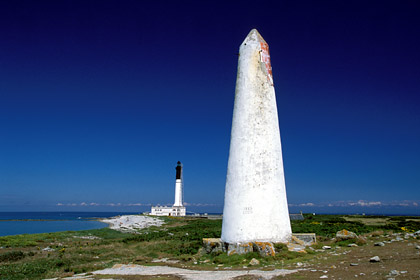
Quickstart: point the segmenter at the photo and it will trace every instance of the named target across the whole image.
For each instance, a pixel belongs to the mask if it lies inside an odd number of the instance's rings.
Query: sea
[[[140,214],[137,212],[0,212],[0,236],[25,234],[44,233],[66,231],[73,231],[95,229],[103,228],[108,226],[107,224],[97,221],[98,218],[107,218],[122,215],[127,215]]]

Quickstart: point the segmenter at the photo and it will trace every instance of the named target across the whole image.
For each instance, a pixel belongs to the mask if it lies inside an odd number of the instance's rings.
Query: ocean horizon
[[[106,218],[123,215],[133,215],[142,214],[139,212],[125,212],[121,211],[117,212],[96,212],[60,211],[16,211],[10,212],[0,212],[0,236],[56,232],[65,231],[74,231],[96,229],[107,227],[108,225],[97,220],[97,219]],[[383,213],[366,213],[367,216],[420,216],[417,214],[406,214],[406,215],[398,213],[393,214]],[[364,215],[361,213],[325,213],[317,212],[316,215]],[[220,215],[223,213],[207,213],[210,215]],[[292,214],[296,212],[289,212]]]
[[[137,212],[69,212],[61,211],[59,212],[0,212],[0,236],[4,236],[24,234],[44,233],[66,231],[74,231],[96,229],[107,227],[108,224],[95,220],[101,218],[107,218],[122,215],[129,215],[140,214]]]

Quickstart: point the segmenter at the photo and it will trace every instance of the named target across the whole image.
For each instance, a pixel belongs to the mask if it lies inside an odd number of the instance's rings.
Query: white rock
[[[370,262],[380,262],[381,261],[379,257],[377,256],[373,256],[375,257],[370,258]]]
[[[249,263],[249,265],[259,265],[260,263],[260,261],[254,258],[253,257]]]

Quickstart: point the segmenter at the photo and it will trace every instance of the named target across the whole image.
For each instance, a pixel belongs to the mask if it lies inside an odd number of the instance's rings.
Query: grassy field
[[[93,271],[109,267],[117,263],[129,263],[153,265],[161,264],[155,259],[167,258],[176,261],[172,266],[185,267],[197,269],[213,269],[218,266],[227,266],[235,268],[241,268],[253,258],[259,259],[261,266],[267,265],[281,268],[285,263],[303,261],[317,253],[308,250],[309,254],[290,252],[284,248],[276,248],[279,252],[276,257],[264,258],[255,253],[245,255],[228,257],[225,253],[210,255],[202,254],[201,245],[203,237],[221,237],[221,220],[212,220],[192,218],[164,218],[166,223],[161,227],[153,227],[141,230],[140,234],[122,233],[107,228],[95,230],[23,235],[0,237],[0,279],[38,279],[69,276],[77,273]],[[315,232],[321,241],[334,236],[337,231],[345,229],[361,234],[377,231],[412,232],[420,229],[420,220],[416,217],[347,216],[327,215],[305,215],[305,221],[292,221],[292,229],[294,233],[305,232]]]

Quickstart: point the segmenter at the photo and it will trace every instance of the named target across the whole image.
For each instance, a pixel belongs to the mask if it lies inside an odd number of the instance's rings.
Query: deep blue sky
[[[239,46],[252,28],[257,28],[270,46],[280,123],[288,198],[292,211],[351,212],[383,212],[420,213],[420,4],[416,1],[275,1],[82,1],[1,1],[0,9],[0,211],[34,210],[51,211],[143,211],[151,204],[173,203],[175,166],[178,159],[184,163],[185,197],[191,210],[222,212]]]

